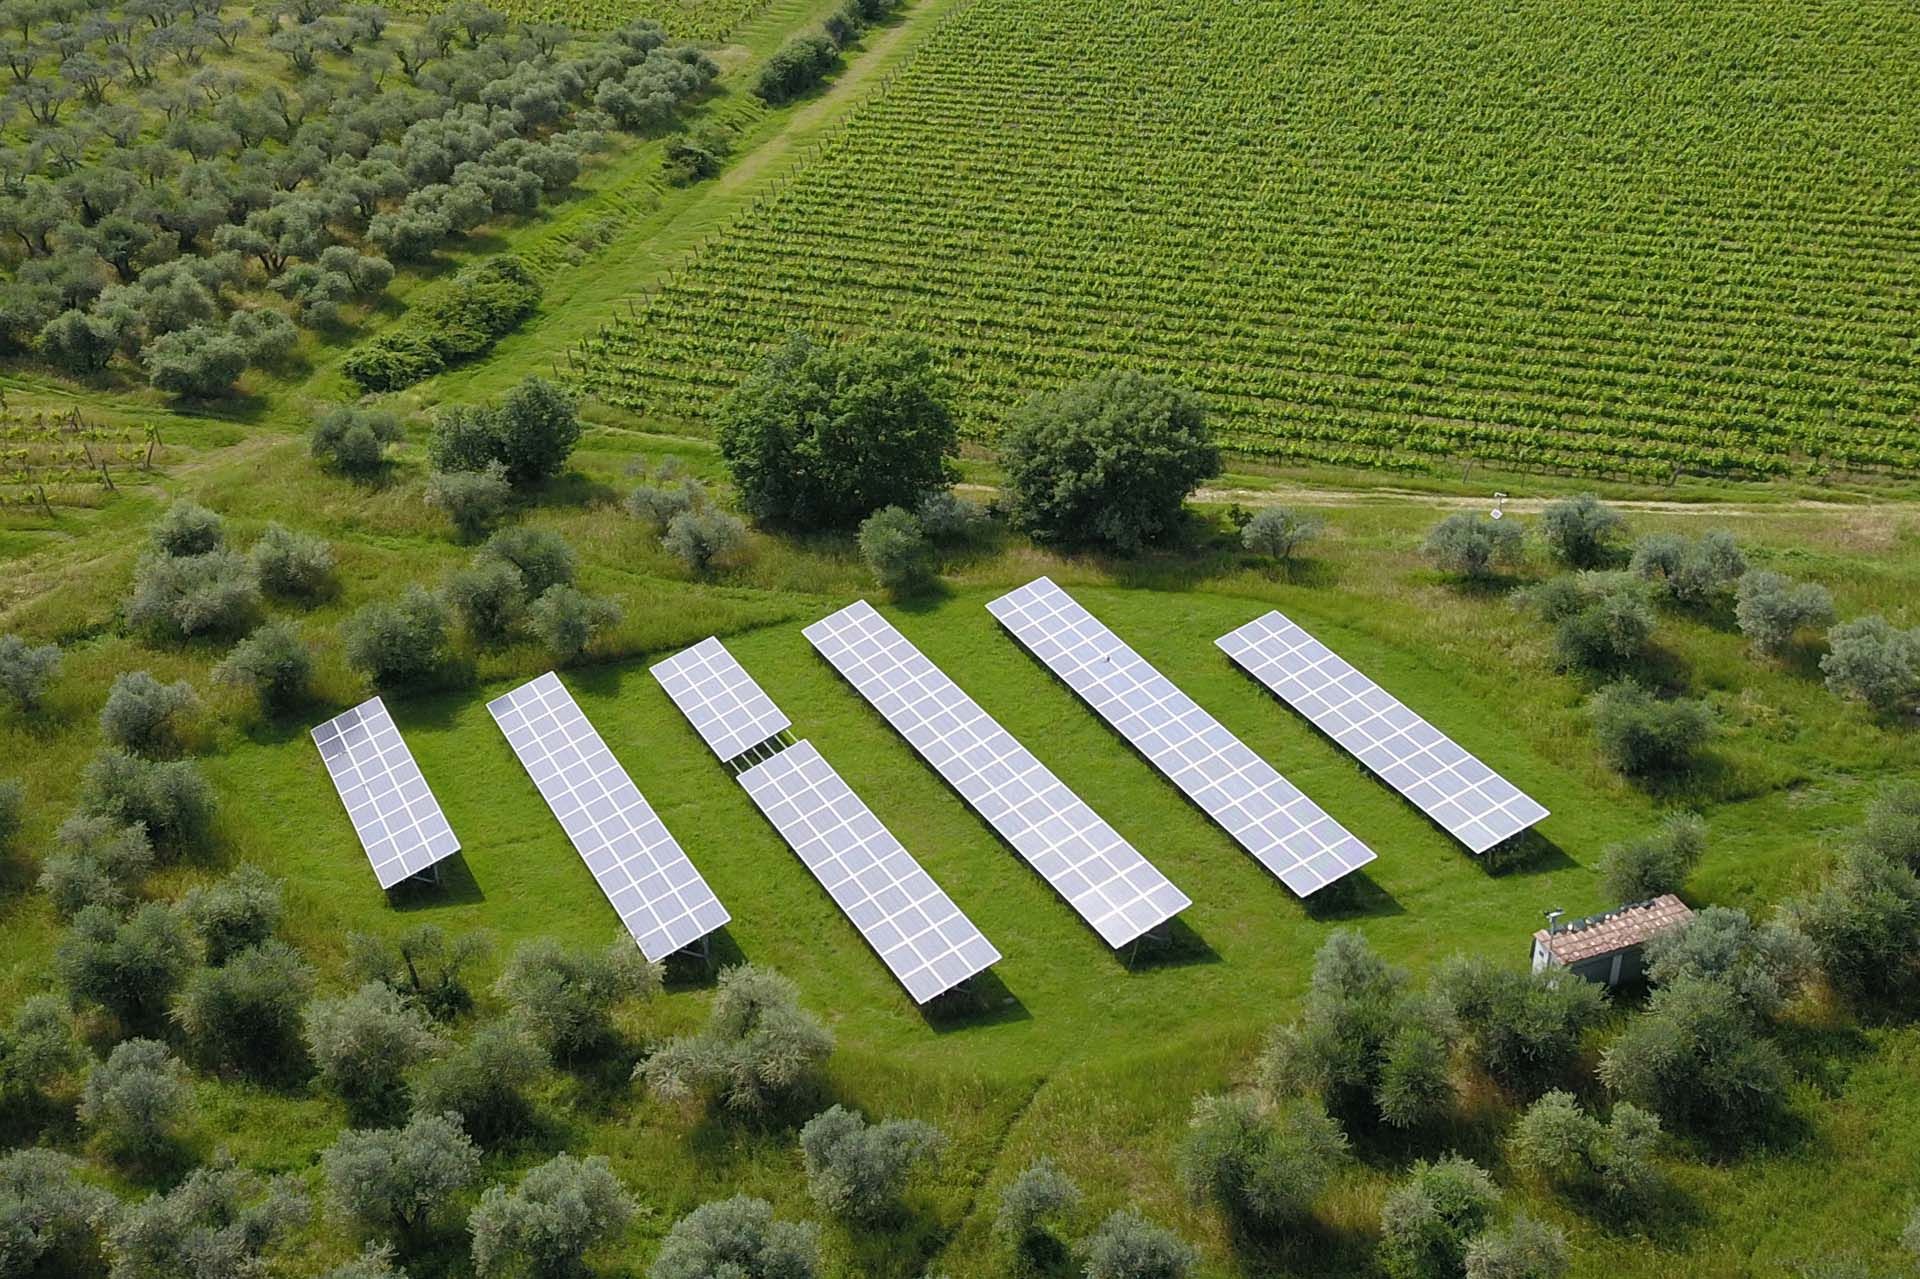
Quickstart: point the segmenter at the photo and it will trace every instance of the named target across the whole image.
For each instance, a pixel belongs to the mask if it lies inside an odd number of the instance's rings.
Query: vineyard
[[[903,328],[923,334],[950,357],[969,431],[985,437],[1026,394],[1107,367],[1163,373],[1205,394],[1233,448],[1246,454],[1421,470],[1464,459],[1598,476],[1920,471],[1920,190],[1912,181],[1920,103],[1920,10],[1897,0],[1794,4],[1779,1],[1345,0],[1310,7],[1294,0],[980,0],[966,7],[802,169],[572,354],[576,380],[604,399],[654,417],[695,421],[783,333]]]
[[[0,409],[0,508],[41,509],[51,514],[54,507],[95,507],[114,491],[117,476],[149,466],[156,441],[150,432],[136,428],[108,426],[84,418],[76,412]]]
[[[638,17],[660,22],[672,35],[687,40],[718,41],[730,36],[740,24],[767,7],[771,0],[558,0],[488,0],[488,7],[522,21],[551,20],[584,31],[612,30]],[[396,10],[422,16],[446,11],[450,7],[442,0],[401,0]]]

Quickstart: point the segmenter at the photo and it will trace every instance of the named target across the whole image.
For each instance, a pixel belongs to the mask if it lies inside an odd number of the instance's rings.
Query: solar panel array
[[[730,761],[790,727],[791,722],[749,676],[717,638],[710,637],[651,668],[652,674],[721,761]]]
[[[805,629],[808,640],[1112,947],[1122,946],[1160,926],[1192,902],[864,600],[859,601]]]
[[[1373,853],[1049,579],[1044,576],[991,602],[987,607],[1009,631],[1291,890],[1304,897],[1375,859]]]
[[[377,696],[312,729],[311,734],[383,889],[391,888],[459,850],[460,844],[381,699]]]
[[[650,960],[661,960],[708,935],[728,921],[729,915],[555,674],[550,672],[488,703],[487,708],[643,954]]]
[[[917,1003],[924,1004],[996,963],[1001,955],[856,795],[808,741],[801,741],[738,775],[739,782]]]
[[[1546,817],[1549,811],[1492,770],[1280,612],[1271,611],[1215,641],[1229,657],[1332,738],[1474,852],[1481,853]]]

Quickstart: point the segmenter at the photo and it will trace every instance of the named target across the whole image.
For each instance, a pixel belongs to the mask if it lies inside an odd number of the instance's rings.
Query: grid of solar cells
[[[991,602],[988,610],[1026,647],[1292,891],[1303,898],[1373,860],[1376,855],[1045,576]]]
[[[1002,956],[856,795],[808,741],[800,741],[737,777],[753,800],[914,999],[922,1005],[991,966]]]
[[[792,724],[716,637],[709,637],[691,648],[653,666],[650,671],[707,744],[723,762],[731,760],[788,728]]]
[[[377,696],[312,729],[311,734],[383,889],[391,888],[459,850],[460,844],[381,699]]]
[[[555,674],[550,672],[488,703],[488,710],[637,945],[649,960],[661,960],[708,935],[728,921],[729,915]]]
[[[1481,853],[1546,817],[1549,811],[1492,770],[1280,612],[1271,611],[1215,641],[1230,658],[1333,739],[1475,853]]]
[[[861,600],[805,629],[808,640],[1112,947],[1121,947],[1160,926],[1192,902],[871,606]]]

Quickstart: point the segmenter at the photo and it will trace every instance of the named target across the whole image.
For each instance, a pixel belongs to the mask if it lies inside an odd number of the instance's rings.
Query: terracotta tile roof
[[[1559,964],[1572,964],[1643,943],[1658,934],[1679,925],[1694,914],[1677,896],[1667,894],[1647,901],[1634,903],[1557,928],[1550,937],[1545,928],[1536,932],[1535,939],[1548,945],[1550,953]]]

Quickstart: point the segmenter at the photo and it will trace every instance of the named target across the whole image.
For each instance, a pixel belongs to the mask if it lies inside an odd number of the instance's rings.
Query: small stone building
[[[1644,972],[1643,953],[1645,944],[1654,937],[1684,923],[1694,913],[1678,897],[1668,894],[1649,900],[1629,904],[1570,923],[1539,930],[1534,934],[1532,964],[1535,972],[1551,967],[1564,967],[1584,978],[1612,987],[1640,980]]]

